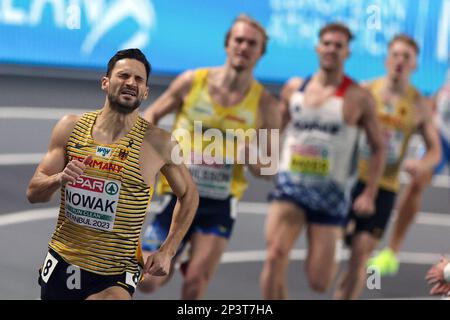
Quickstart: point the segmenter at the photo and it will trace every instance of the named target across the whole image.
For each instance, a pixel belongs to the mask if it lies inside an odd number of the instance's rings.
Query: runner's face
[[[416,53],[413,47],[403,41],[395,41],[391,46],[388,51],[388,55],[385,64],[389,77],[395,80],[404,79],[408,79],[411,74],[416,68]]]
[[[349,55],[348,41],[347,37],[344,33],[337,31],[330,31],[323,34],[319,41],[319,43],[316,48],[316,51],[319,57],[320,66],[323,70],[328,71],[334,71],[339,69],[343,67],[344,62]]]
[[[148,88],[146,84],[146,70],[144,64],[137,60],[133,59],[122,59],[117,61],[109,77],[104,77],[102,80],[102,89],[107,92],[108,100],[110,104],[111,108],[121,113],[127,114],[132,112],[139,107],[142,101],[147,98],[148,92]]]
[[[228,60],[232,67],[238,71],[253,69],[262,54],[263,36],[260,31],[249,24],[245,22],[239,21],[233,25],[227,44],[226,51]]]

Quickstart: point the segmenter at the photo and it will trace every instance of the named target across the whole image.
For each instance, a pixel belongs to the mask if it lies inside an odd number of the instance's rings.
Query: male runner
[[[382,276],[389,275],[394,275],[398,272],[399,266],[398,254],[407,232],[409,228],[412,224],[418,211],[419,211],[424,190],[430,183],[434,174],[439,174],[450,161],[450,70],[449,68],[446,82],[432,99],[432,110],[435,111],[435,123],[439,131],[440,142],[441,146],[441,159],[437,166],[435,166],[433,171],[424,172],[424,174],[413,177],[405,188],[400,197],[398,205],[398,214],[394,223],[388,246],[382,250],[379,254],[369,260],[368,265],[378,268]]]
[[[364,129],[369,139],[372,151],[371,162],[371,174],[364,192],[353,202],[353,208],[362,214],[370,214],[374,209],[373,203],[376,192],[377,181],[382,169],[383,150],[380,127],[376,118],[374,104],[370,94],[344,74],[344,63],[349,55],[349,44],[353,36],[347,26],[339,23],[332,23],[324,26],[319,33],[319,42],[316,49],[319,59],[319,70],[312,77],[290,79],[282,90],[282,103],[285,137],[275,189],[269,196],[271,203],[266,223],[267,254],[261,276],[262,295],[266,299],[287,299],[286,273],[289,261],[289,254],[304,226],[307,225],[308,253],[305,263],[306,272],[310,287],[315,291],[323,292],[329,287],[335,276],[337,265],[335,256],[337,241],[341,239],[350,204],[350,192],[356,167],[356,154],[359,128]]]
[[[424,105],[424,100],[419,93],[410,83],[410,77],[416,66],[416,60],[419,50],[418,46],[413,39],[406,35],[401,34],[394,37],[388,45],[388,52],[385,64],[387,71],[387,76],[371,81],[367,86],[375,98],[378,117],[382,124],[386,152],[384,173],[379,183],[375,214],[369,217],[357,217],[353,211],[350,211],[347,242],[351,249],[351,257],[346,270],[340,280],[335,295],[339,299],[354,299],[358,298],[364,286],[366,277],[366,263],[382,237],[392,211],[396,195],[400,187],[399,174],[412,135],[417,132],[422,136],[427,148],[427,152],[421,160],[405,160],[403,167],[412,177],[419,176],[431,169],[437,162],[440,156],[439,139],[432,122],[430,110]],[[357,197],[364,189],[371,172],[368,162],[371,152],[363,138],[361,144],[359,166],[359,180],[353,191],[353,198]]]
[[[223,133],[225,142],[225,130],[246,130],[279,128],[279,115],[276,99],[254,79],[253,73],[254,67],[266,50],[267,36],[263,27],[249,16],[240,15],[233,23],[225,38],[226,60],[224,66],[197,69],[192,71],[187,71],[177,77],[166,91],[145,111],[145,117],[151,122],[156,124],[165,115],[171,112],[177,113],[173,132],[184,131],[193,136],[199,123],[205,132],[210,129]],[[193,223],[182,245],[189,242],[188,262],[183,265],[184,277],[181,295],[182,299],[200,299],[204,294],[208,284],[218,265],[231,235],[236,216],[236,205],[247,187],[243,164],[236,164],[232,155],[234,148],[224,150],[222,156],[233,160],[232,164],[209,163],[205,153],[206,149],[205,140],[198,141],[183,138],[180,142],[184,150],[192,150],[192,158],[203,159],[200,163],[190,163],[189,168],[199,189],[200,199],[199,207]],[[159,192],[164,195],[162,212],[157,215],[145,232],[142,249],[149,253],[158,248],[167,234],[173,208],[175,204],[174,196],[163,177],[159,184]],[[168,280],[154,277],[147,277],[140,287],[144,292],[151,292]],[[247,166],[254,175],[262,175],[264,166],[258,162]],[[268,135],[268,147],[272,144],[270,129]],[[244,148],[247,154],[249,148]]]
[[[152,67],[139,49],[129,49],[117,52],[109,61],[106,76],[102,78],[101,87],[107,94],[103,109],[78,116],[68,114],[58,122],[52,133],[48,151],[38,167],[28,186],[27,199],[33,203],[49,201],[56,191],[60,190],[61,204],[57,225],[49,244],[49,250],[39,273],[42,299],[131,299],[141,275],[141,267],[147,273],[157,276],[164,276],[169,272],[171,261],[194,216],[198,201],[198,192],[186,166],[174,164],[171,159],[172,149],[177,145],[171,139],[170,134],[150,124],[139,116],[137,108],[148,95],[147,81]],[[177,204],[170,226],[170,230],[159,250],[148,256],[144,265],[140,243],[140,235],[148,205],[152,197],[155,178],[158,171],[164,174],[174,193]]]

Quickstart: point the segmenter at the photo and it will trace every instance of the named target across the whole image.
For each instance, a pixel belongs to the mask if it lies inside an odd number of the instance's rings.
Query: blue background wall
[[[449,54],[450,24],[450,0],[210,0],[0,0],[0,63],[8,63],[57,67],[104,69],[107,61],[114,52],[124,47],[140,47],[150,58],[155,74],[175,74],[190,68],[222,64],[225,58],[223,47],[224,36],[234,18],[241,12],[248,13],[259,21],[267,28],[270,38],[267,53],[258,64],[256,75],[261,81],[282,82],[294,75],[306,76],[318,67],[314,51],[318,29],[326,22],[338,20],[347,23],[357,37],[352,44],[352,54],[346,65],[348,74],[358,80],[370,79],[384,73],[383,63],[388,40],[397,32],[405,32],[413,36],[421,46],[418,69],[412,80],[424,94],[432,94],[444,80]]]

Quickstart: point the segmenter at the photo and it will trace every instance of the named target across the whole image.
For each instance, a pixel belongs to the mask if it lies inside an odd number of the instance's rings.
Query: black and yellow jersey
[[[100,144],[95,142],[91,134],[93,126],[100,111],[85,113],[76,124],[66,146],[66,161],[77,159],[81,161],[90,155],[94,158],[87,166],[82,176],[74,183],[69,183],[61,188],[61,204],[56,228],[48,246],[54,250],[67,262],[88,271],[104,275],[114,275],[126,272],[137,273],[139,264],[143,264],[140,243],[140,233],[153,192],[153,188],[147,186],[140,172],[139,159],[140,149],[148,124],[143,118],[139,117],[128,134],[112,144]]]

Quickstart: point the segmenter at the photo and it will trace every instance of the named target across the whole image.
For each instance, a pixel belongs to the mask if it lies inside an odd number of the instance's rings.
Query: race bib
[[[142,272],[140,268],[139,268],[137,272],[133,274],[129,272],[126,272],[126,278],[125,280],[126,284],[131,285],[135,290],[137,286],[142,277]]]
[[[384,130],[383,133],[384,142],[386,153],[386,165],[393,165],[398,164],[402,155],[402,149],[404,141],[404,135],[402,131],[396,130]],[[360,146],[360,155],[362,159],[368,160],[371,155],[371,150],[367,138],[365,134],[363,134],[361,139],[362,139]]]
[[[201,165],[191,164],[188,167],[195,182],[200,196],[209,198],[222,200],[228,198],[230,194],[233,166],[230,164],[217,164],[213,165],[199,164]]]
[[[119,198],[121,183],[115,180],[110,180],[80,176],[75,183],[66,184],[65,195],[65,214],[68,219],[74,223],[87,227],[107,231],[111,231],[114,226],[117,205]]]
[[[404,135],[401,131],[397,130],[390,131],[386,131],[384,134],[385,139],[386,157],[386,165],[394,165],[399,163],[402,153],[402,146],[404,139]]]
[[[41,277],[44,282],[47,283],[51,275],[55,268],[58,263],[58,260],[52,256],[53,255],[49,252],[48,252],[41,270]]]
[[[325,176],[329,174],[330,169],[329,148],[325,145],[310,145],[306,144],[304,145],[295,145],[291,147],[291,156],[289,168],[291,172],[295,173],[299,173],[304,175]]]

